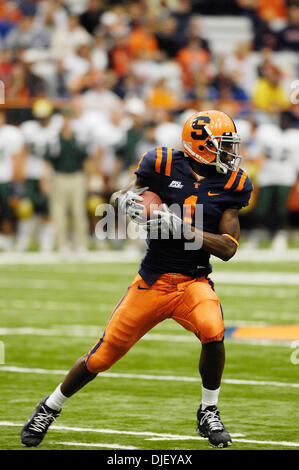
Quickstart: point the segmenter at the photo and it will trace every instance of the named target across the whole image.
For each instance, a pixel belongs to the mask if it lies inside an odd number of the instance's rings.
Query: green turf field
[[[8,265],[0,267],[0,310],[1,314],[0,337],[5,348],[5,362],[0,368],[0,449],[13,450],[22,449],[19,436],[22,425],[38,401],[53,390],[76,359],[88,350],[101,334],[114,306],[122,296],[137,270],[137,264],[58,263],[46,265]],[[207,440],[199,438],[195,432],[195,415],[200,399],[200,384],[197,368],[200,351],[200,343],[171,319],[158,326],[136,345],[124,358],[69,400],[55,425],[51,427],[40,449],[148,449],[177,450],[210,449]],[[291,342],[234,340],[227,338],[226,343],[227,358],[219,404],[222,420],[233,436],[233,446],[229,449],[299,449],[298,410],[298,380],[299,364],[293,364]],[[297,263],[221,263],[214,265],[214,270],[221,277],[216,289],[222,303],[226,325],[230,327],[249,325],[279,325],[298,324],[298,283],[296,284]],[[261,272],[265,282],[257,277]]]

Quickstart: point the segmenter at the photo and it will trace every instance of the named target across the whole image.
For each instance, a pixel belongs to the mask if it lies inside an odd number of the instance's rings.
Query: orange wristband
[[[238,241],[233,237],[231,235],[227,234],[222,234],[222,235],[227,237],[233,241],[237,246],[238,248],[239,244]]]

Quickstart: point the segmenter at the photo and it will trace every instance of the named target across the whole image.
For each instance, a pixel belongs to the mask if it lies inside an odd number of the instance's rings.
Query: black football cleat
[[[52,409],[48,407],[45,403],[48,398],[49,397],[45,397],[37,406],[26,422],[21,432],[21,440],[22,444],[28,447],[37,447],[42,441],[46,434],[49,427],[55,419],[59,416],[60,412]]]
[[[219,448],[224,448],[232,445],[232,440],[230,435],[221,421],[219,412],[216,406],[209,406],[202,410],[201,405],[197,412],[197,431],[200,436],[204,437],[209,439],[209,443],[214,447]]]

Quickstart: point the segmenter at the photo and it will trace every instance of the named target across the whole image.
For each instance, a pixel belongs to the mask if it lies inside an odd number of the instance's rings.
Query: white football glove
[[[159,230],[162,239],[168,239],[170,233],[176,238],[181,238],[182,234],[183,220],[174,213],[170,211],[166,204],[162,204],[162,210],[157,210],[152,213],[157,217],[149,220],[146,224],[147,228],[151,233],[155,235]]]
[[[130,190],[125,193],[118,195],[118,206],[121,212],[122,213],[127,215],[132,218],[138,218],[144,210],[144,206],[136,201],[141,201],[142,203],[143,199],[140,195],[149,189],[149,187],[137,188],[139,189]]]

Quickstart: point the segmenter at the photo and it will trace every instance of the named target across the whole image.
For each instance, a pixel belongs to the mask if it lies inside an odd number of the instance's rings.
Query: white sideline
[[[165,434],[149,432],[143,432],[123,431],[108,429],[86,428],[75,427],[65,426],[60,426],[52,425],[50,429],[61,431],[82,432],[101,433],[110,434],[138,436],[146,436],[145,440],[165,440],[169,441],[182,440],[202,440],[205,438],[194,436],[183,435]],[[264,440],[258,441],[259,440],[246,439],[235,437],[237,435],[231,434],[234,438],[232,442],[248,443],[252,443],[256,444],[278,446],[295,447],[299,447],[299,442],[279,441],[268,441]],[[10,426],[23,427],[23,424],[6,421],[0,421],[0,426]]]
[[[142,374],[133,374],[119,373],[105,372],[98,375],[98,377],[107,378],[139,379],[144,380],[170,381],[183,382],[193,382],[197,383],[201,381],[199,377],[173,376],[162,376]],[[239,379],[222,379],[222,383],[233,385],[242,385],[263,386],[282,387],[299,388],[299,383],[291,383],[271,381],[263,381]],[[16,373],[29,373],[34,374],[57,375],[66,375],[68,371],[64,370],[60,370],[35,368],[29,368],[13,366],[0,366],[0,371]]]
[[[23,253],[13,252],[2,252],[0,255],[0,264],[52,264],[58,263],[62,264],[83,263],[118,263],[139,262],[143,256],[143,252],[137,253],[124,250],[120,251],[103,250],[101,251],[89,251],[84,256],[84,260],[78,258],[75,254],[66,260],[61,258],[61,254],[54,252],[50,253],[34,252]],[[229,263],[240,262],[268,262],[291,261],[299,261],[299,249],[291,249],[275,251],[271,249],[253,249],[255,250],[243,249],[242,245]],[[215,257],[212,257],[212,263],[224,262]]]

